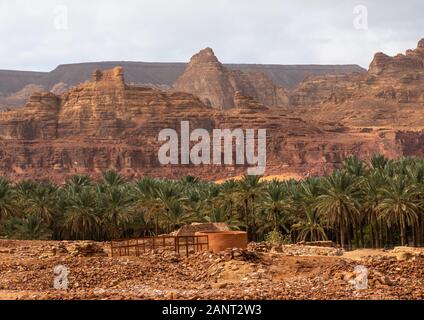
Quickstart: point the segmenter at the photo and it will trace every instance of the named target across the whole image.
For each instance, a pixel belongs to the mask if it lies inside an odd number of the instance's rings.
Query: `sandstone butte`
[[[174,86],[176,90],[184,92],[190,92],[201,98],[204,103],[214,108],[223,109],[230,109],[236,107],[236,93],[238,92],[245,96],[253,98],[269,107],[280,107],[288,105],[288,96],[285,89],[276,85],[261,72],[242,72],[238,70],[230,70],[224,67],[218,60],[211,48],[207,48],[193,56],[186,70],[177,80]]]
[[[378,152],[392,158],[402,156],[424,156],[424,40],[420,40],[417,49],[392,57],[377,52],[368,72],[345,75],[311,76],[290,92],[276,85],[263,74],[229,70],[220,63],[211,49],[207,48],[193,57],[186,70],[175,83],[173,89],[164,91],[156,88],[125,84],[123,68],[119,67],[105,71],[94,71],[91,81],[73,87],[61,93],[41,92],[32,94],[24,108],[0,112],[0,174],[15,180],[26,179],[50,179],[59,182],[74,174],[88,174],[96,178],[105,170],[112,169],[130,178],[145,176],[176,178],[191,174],[206,179],[223,179],[244,174],[247,167],[235,166],[161,166],[157,156],[160,145],[157,138],[160,130],[167,128],[179,129],[181,120],[188,120],[193,128],[204,128],[210,130],[217,128],[267,128],[267,176],[295,176],[300,177],[325,174],[338,167],[346,156],[355,155],[365,160]]]

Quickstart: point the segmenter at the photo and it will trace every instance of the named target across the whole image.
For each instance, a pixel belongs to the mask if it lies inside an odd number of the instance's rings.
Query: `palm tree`
[[[420,209],[418,215],[418,222],[415,228],[412,228],[413,232],[414,244],[416,246],[424,246],[424,216],[423,212],[424,206],[424,160],[416,158],[413,164],[408,169],[408,176],[412,184],[416,186],[417,195],[416,193],[417,200],[419,204]]]
[[[336,171],[331,175],[323,180],[323,194],[317,197],[316,208],[318,212],[328,224],[335,227],[339,231],[341,247],[344,247],[346,242],[345,239],[347,235],[347,243],[350,248],[350,230],[351,226],[356,224],[359,212],[358,193],[358,179],[347,173],[340,171]]]
[[[365,168],[365,163],[359,159],[355,156],[353,156],[346,158],[343,162],[343,167],[345,171],[354,176],[359,177],[366,175],[367,171],[366,166]]]
[[[273,180],[268,186],[265,190],[263,202],[262,201],[261,205],[266,215],[266,220],[262,223],[267,226],[271,221],[272,228],[274,231],[278,231],[281,225],[280,222],[282,217],[289,208],[288,199],[284,195],[284,190],[282,185],[277,182],[279,181]]]
[[[36,216],[42,219],[49,225],[51,225],[55,216],[57,213],[57,207],[58,201],[57,192],[57,188],[51,185],[38,185],[31,193],[26,200],[25,213],[31,215]]]
[[[78,191],[79,190],[82,188],[87,187],[92,185],[92,181],[91,181],[90,177],[89,177],[85,175],[75,175],[70,179],[66,181],[65,187],[70,188],[72,188]]]
[[[193,214],[187,211],[184,207],[182,203],[177,199],[173,199],[167,203],[165,212],[163,214],[163,221],[170,226],[172,231],[173,231],[185,224],[193,221]]]
[[[156,187],[154,191],[155,197],[155,204],[157,205],[157,209],[155,218],[156,222],[156,234],[158,234],[159,224],[162,219],[169,223],[169,218],[168,218],[171,214],[170,210],[180,210],[176,207],[175,202],[184,202],[186,199],[183,191],[181,186],[175,182],[161,181]]]
[[[324,227],[320,223],[317,211],[310,207],[306,212],[306,219],[303,221],[292,226],[292,229],[298,231],[298,236],[297,241],[316,241],[327,240],[327,236]]]
[[[97,195],[93,189],[87,187],[76,193],[72,191],[67,194],[66,201],[66,210],[63,219],[63,226],[67,234],[74,238],[85,240],[88,239],[94,239],[98,235],[100,223],[100,219],[96,205],[97,201],[96,202]]]
[[[215,214],[217,210],[221,209],[225,210],[228,217],[230,217],[232,213],[232,206],[227,203],[225,203],[222,197],[222,191],[220,186],[214,184],[210,185],[208,184],[194,190],[192,190],[186,194],[186,199],[188,204],[196,215],[198,220],[202,220],[209,216]],[[191,204],[192,199],[195,201],[195,205]]]
[[[200,179],[196,177],[192,176],[188,175],[190,176],[186,176],[181,179],[180,182],[183,185],[194,185],[199,183],[200,181]]]
[[[363,187],[362,210],[361,214],[364,222],[368,224],[370,228],[372,246],[375,248],[380,247],[383,242],[383,234],[382,230],[383,226],[378,218],[379,214],[378,211],[378,207],[382,199],[381,191],[380,190],[387,182],[387,178],[381,170],[377,170],[371,172],[363,181]]]
[[[291,230],[297,233],[297,241],[306,241],[309,237],[309,241],[318,241],[327,239],[324,226],[322,224],[316,207],[317,199],[321,194],[321,179],[311,177],[300,183],[298,190],[296,190],[296,196],[292,196],[296,203],[296,205],[291,206],[294,208],[293,212],[296,217],[297,223],[293,224]]]
[[[214,210],[207,215],[203,217],[203,221],[209,223],[226,223],[231,229],[238,230],[240,229],[241,222],[238,219],[236,215],[228,215],[228,213],[224,207],[216,207]]]
[[[128,188],[122,187],[111,187],[101,194],[99,191],[98,206],[102,216],[102,221],[106,228],[105,232],[108,238],[118,237],[122,235],[125,229],[132,220],[134,212],[133,199]]]
[[[256,228],[255,205],[256,205],[255,201],[263,196],[264,189],[264,185],[261,181],[262,176],[247,175],[246,174],[238,184],[238,194],[240,199],[244,205],[244,217],[246,230],[248,234],[249,239],[254,240],[256,239]]]
[[[5,178],[0,178],[0,222],[7,217],[19,213],[18,210],[16,203],[16,194],[12,188],[8,180],[4,179]]]
[[[377,154],[376,154],[372,156],[370,163],[372,169],[375,170],[384,170],[389,161],[385,156]]]
[[[118,173],[110,170],[111,171],[106,171],[103,175],[103,184],[107,186],[108,187],[116,187],[124,185],[126,182],[124,178]]]
[[[136,218],[142,222],[146,225],[150,225],[151,222],[153,222],[155,229],[155,235],[159,234],[159,220],[160,214],[162,210],[161,206],[157,198],[157,189],[160,183],[159,181],[146,177],[141,180],[137,181],[133,187],[133,196],[134,202],[133,207],[135,212]]]
[[[13,217],[7,220],[4,225],[3,228],[4,233],[6,234],[8,238],[24,240],[46,240],[51,239],[52,232],[41,218],[33,215],[28,216],[23,218]]]
[[[14,191],[16,198],[16,209],[22,214],[25,212],[28,204],[28,200],[32,197],[34,193],[36,188],[38,188],[38,184],[36,182],[29,180],[24,180],[19,182],[14,185]]]
[[[418,214],[419,208],[416,197],[417,191],[416,187],[409,182],[404,176],[395,176],[393,179],[389,180],[387,184],[381,189],[382,199],[377,208],[379,212],[380,218],[384,220],[389,226],[392,224],[396,224],[400,227],[401,245],[407,244],[406,231],[407,226],[415,227],[418,222]]]

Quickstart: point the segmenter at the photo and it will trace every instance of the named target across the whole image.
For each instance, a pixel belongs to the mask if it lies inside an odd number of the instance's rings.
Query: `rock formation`
[[[353,155],[366,159],[377,153],[392,157],[415,155],[424,156],[424,68],[420,61],[424,41],[420,41],[418,48],[407,53],[415,61],[413,65],[396,57],[383,59],[379,54],[367,73],[344,75],[311,76],[289,94],[290,105],[275,107],[276,95],[271,81],[261,76],[227,69],[220,64],[209,48],[195,56],[179,83],[198,90],[200,96],[181,91],[163,91],[157,88],[134,85],[126,83],[122,67],[94,72],[91,81],[74,87],[60,94],[41,92],[32,94],[26,106],[14,111],[0,112],[0,174],[15,179],[37,178],[61,181],[74,174],[87,174],[96,177],[106,170],[113,169],[128,177],[148,176],[178,178],[190,174],[206,179],[221,179],[244,174],[248,166],[230,165],[223,166],[213,165],[161,165],[158,160],[158,151],[161,145],[157,140],[161,129],[172,128],[179,132],[181,120],[190,121],[191,128],[204,128],[210,132],[215,128],[267,129],[267,162],[266,175],[294,174],[304,176],[328,173],[341,164],[345,157]],[[202,82],[199,71],[206,78],[208,82]],[[228,108],[213,108],[222,104]],[[193,82],[188,78],[189,73],[193,75]]]
[[[424,56],[423,39],[415,50],[408,50],[406,55],[399,55],[391,57],[381,53],[376,54],[367,73],[339,76],[310,77],[290,94],[291,105],[307,118],[322,121],[332,119],[347,126],[398,128],[409,130],[413,128],[420,129],[424,124],[423,114],[424,96]]]
[[[61,65],[49,72],[36,72],[20,71],[0,70],[0,93],[7,95],[13,94],[19,91],[27,85],[31,84],[44,87],[51,90],[57,83],[64,83],[70,86],[74,86],[90,80],[93,70],[97,69],[102,70],[107,70],[119,65],[123,66],[126,71],[127,82],[137,84],[144,85],[149,84],[157,86],[172,86],[187,67],[187,63],[162,63],[130,62],[115,62],[98,62]],[[225,67],[231,70],[240,70],[244,72],[263,73],[276,84],[285,88],[291,89],[298,85],[308,75],[341,74],[349,74],[355,72],[364,72],[366,71],[357,65],[270,65],[248,64],[226,64]]]
[[[267,174],[277,174],[289,171],[293,172],[323,174],[340,164],[345,156],[356,154],[366,157],[378,151],[393,156],[402,155],[402,146],[396,134],[372,132],[368,133],[360,130],[305,122],[300,118],[291,117],[283,110],[268,108],[236,92],[235,108],[223,112],[209,107],[198,98],[188,93],[178,92],[165,92],[151,88],[132,86],[125,84],[121,67],[112,70],[94,72],[92,82],[80,85],[58,96],[47,92],[33,94],[24,108],[14,111],[0,113],[0,173],[13,179],[36,178],[62,181],[71,175],[84,173],[96,177],[106,170],[113,169],[128,177],[139,177],[146,174],[159,177],[178,178],[189,174],[211,179],[224,178],[246,173],[246,166],[161,166],[157,156],[159,148],[158,135],[162,129],[171,128],[179,129],[181,120],[188,120],[193,128],[203,128],[210,130],[217,128],[266,128],[268,136],[268,157]]]
[[[10,94],[0,94],[0,110],[5,110],[11,108],[15,108],[19,107],[23,105],[27,102],[29,98],[34,92],[46,90],[43,86],[31,84],[28,84],[20,90],[18,92]]]
[[[421,40],[415,50],[409,50],[404,54],[399,54],[394,57],[391,57],[381,52],[376,54],[370,66],[369,70],[369,74],[374,75],[379,75],[385,73],[390,73],[395,74],[398,72],[403,72],[409,70],[413,70],[422,69],[424,65],[424,52],[423,41]]]
[[[206,104],[219,109],[226,109],[234,107],[234,101],[233,100],[235,91],[232,85],[229,72],[218,60],[211,48],[207,48],[193,56],[185,72],[180,77],[175,84],[175,90],[183,92],[189,92],[194,94],[203,100]]]
[[[247,73],[237,70],[229,70],[220,63],[211,48],[206,48],[193,56],[185,72],[179,77],[174,86],[176,91],[188,92],[194,94],[203,100],[206,104],[218,109],[230,109],[235,107],[235,99],[236,91],[240,95],[252,98],[269,107],[281,107],[287,105],[288,99],[287,94],[283,88],[277,86],[262,73]]]

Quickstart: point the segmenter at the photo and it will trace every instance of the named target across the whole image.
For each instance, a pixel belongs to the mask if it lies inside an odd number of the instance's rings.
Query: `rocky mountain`
[[[304,176],[325,174],[338,167],[346,156],[355,155],[365,159],[378,152],[390,157],[417,155],[424,156],[424,92],[423,40],[417,48],[395,57],[384,57],[377,53],[368,72],[344,75],[310,76],[295,89],[287,93],[289,104],[276,107],[272,105],[276,85],[271,80],[252,76],[247,72],[232,70],[221,64],[209,48],[194,56],[176,84],[176,90],[163,90],[158,87],[136,85],[127,80],[122,67],[92,72],[91,81],[66,89],[66,85],[59,85],[57,93],[41,92],[32,94],[25,107],[11,111],[0,112],[0,174],[15,179],[35,178],[62,181],[73,174],[82,173],[96,177],[108,169],[113,169],[128,177],[150,176],[176,178],[190,174],[206,179],[220,179],[244,174],[248,166],[234,165],[160,165],[157,154],[161,146],[158,137],[160,131],[170,127],[180,132],[181,120],[189,121],[192,129],[203,128],[210,132],[215,128],[230,129],[267,129],[267,165],[265,175]]]
[[[124,84],[121,67],[108,71],[95,71],[92,82],[78,86],[60,95],[46,92],[32,95],[27,105],[22,109],[0,113],[0,174],[16,179],[34,178],[61,181],[74,174],[89,174],[95,178],[108,169],[113,169],[128,177],[139,177],[145,175],[160,177],[178,178],[189,174],[212,179],[225,178],[246,173],[247,167],[235,165],[217,166],[172,165],[164,166],[158,162],[158,152],[161,145],[158,141],[159,132],[167,127],[179,131],[181,120],[188,120],[192,128],[204,128],[211,132],[215,128],[267,129],[267,145],[268,159],[266,175],[287,173],[300,174],[322,174],[334,169],[347,155],[356,154],[366,157],[378,152],[393,156],[402,155],[402,143],[395,132],[386,132],[382,135],[376,132],[365,132],[361,129],[344,127],[339,125],[308,122],[281,109],[269,109],[250,98],[236,93],[236,107],[228,110],[216,110],[206,105],[198,98],[190,94],[181,92],[165,92],[155,89]]]
[[[236,92],[245,96],[250,97],[263,104],[269,107],[282,107],[287,105],[288,101],[288,97],[285,89],[276,85],[262,73],[256,72],[243,72],[239,70],[231,70],[223,66],[219,61],[211,48],[206,48],[193,56],[185,72],[179,77],[174,86],[175,90],[185,92],[191,93],[201,98],[206,104],[218,109],[230,109],[235,107],[235,96]]]
[[[119,65],[124,68],[126,76],[126,81],[131,84],[146,85],[163,89],[169,89],[183,73],[187,67],[187,63],[158,63],[113,61],[111,62],[84,63],[61,65],[50,72],[38,72],[16,71],[0,70],[0,95],[5,96],[15,95],[27,85],[31,85],[45,88],[51,91],[60,84],[63,87],[69,88],[84,82],[90,80],[92,71],[96,69],[103,70],[107,70]],[[225,68],[232,70],[237,70],[248,73],[265,74],[267,78],[274,82],[278,86],[290,89],[296,86],[308,75],[335,74],[342,74],[356,72],[365,72],[362,68],[356,65],[290,65],[292,66],[278,65],[225,64]],[[15,107],[15,104],[8,105],[4,102],[3,107]],[[19,105],[25,104],[26,100],[21,99]]]
[[[18,71],[4,70],[0,70],[0,93],[5,95],[9,95],[17,92],[21,90],[26,86],[31,84],[35,85],[44,86],[43,82],[47,74],[48,73],[38,72]]]
[[[369,69],[369,73],[373,75],[389,74],[396,75],[397,72],[403,72],[409,70],[415,71],[423,68],[424,52],[424,39],[419,41],[416,50],[407,50],[406,54],[399,54],[395,57],[391,57],[385,54],[380,52],[375,55],[374,59],[371,64]]]
[[[0,92],[0,110],[11,109],[19,107],[23,105],[29,98],[34,92],[40,91],[44,91],[46,90],[43,86],[31,84],[27,85],[17,92],[12,94],[1,94]]]
[[[308,114],[313,119],[323,121],[330,118],[349,126],[385,127],[392,128],[421,128],[424,124],[423,112],[424,102],[424,40],[420,40],[416,49],[408,51],[404,54],[400,54],[394,57],[390,57],[382,53],[377,53],[374,58],[367,73],[362,74],[338,76],[310,77],[291,93],[290,100],[292,105],[298,107],[300,112],[311,110]]]

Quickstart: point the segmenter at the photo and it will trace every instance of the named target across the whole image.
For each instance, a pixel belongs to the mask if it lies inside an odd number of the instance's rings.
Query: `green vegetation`
[[[250,240],[259,241],[266,239],[273,242],[332,240],[347,248],[360,247],[384,247],[402,244],[424,245],[424,160],[417,158],[404,158],[391,161],[377,154],[368,164],[353,157],[345,160],[343,168],[326,177],[312,177],[302,181],[274,181],[266,182],[255,176],[246,176],[240,181],[230,180],[220,185],[201,181],[193,177],[187,177],[178,181],[146,178],[136,181],[128,181],[113,171],[106,172],[100,181],[91,181],[87,176],[76,176],[60,186],[44,182],[24,181],[14,184],[0,177],[0,234],[5,237],[20,239],[55,239],[108,240],[114,238],[135,237],[168,233],[187,223],[196,222],[227,222],[233,229],[248,230]]]

